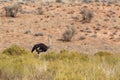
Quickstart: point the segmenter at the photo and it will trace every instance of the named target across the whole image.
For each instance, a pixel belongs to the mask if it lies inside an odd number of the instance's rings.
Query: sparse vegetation
[[[35,33],[34,36],[44,36],[44,34],[42,33]]]
[[[71,40],[76,33],[76,29],[73,27],[68,27],[68,28],[63,34],[63,40],[66,41],[71,41]]]
[[[108,52],[105,52],[102,51],[95,53],[95,56],[102,56],[100,57],[105,56],[111,56],[112,54]]]
[[[31,53],[30,52],[21,47],[17,45],[13,45],[3,51],[3,54],[14,56],[15,55],[22,55],[27,53]]]
[[[82,16],[82,23],[90,23],[93,17],[94,16],[93,11],[91,11],[87,9],[84,9],[80,12]]]
[[[21,9],[20,3],[18,3],[11,6],[8,6],[4,7],[4,8],[6,12],[6,16],[9,17],[16,17],[17,14]]]
[[[88,3],[91,1],[89,0],[84,0],[81,2]]]
[[[97,34],[92,34],[94,35],[90,35],[92,36],[90,37],[97,38]]]
[[[84,36],[80,36],[79,40],[85,40],[87,38]]]
[[[40,7],[36,10],[38,10],[38,14],[42,15],[43,13],[43,11],[41,7]]]
[[[15,55],[3,54],[4,52],[0,54],[0,80],[86,80],[84,79],[89,80],[118,80],[120,79],[119,74],[120,76],[120,67],[119,69],[120,63],[120,57],[119,55],[117,56],[107,52],[99,52],[95,54],[95,56],[90,55],[86,54],[81,54],[77,52],[70,52],[65,50],[58,54],[53,52],[51,52],[44,54],[41,55],[40,58],[36,58],[35,55],[35,54],[30,53],[24,49],[24,50],[21,51],[21,48],[17,46],[16,48],[13,46],[5,50],[7,51],[8,53],[10,48],[12,54],[16,54],[20,53],[24,55]],[[18,51],[15,51],[16,50]]]
[[[56,0],[56,2],[61,3],[63,1],[61,0]]]

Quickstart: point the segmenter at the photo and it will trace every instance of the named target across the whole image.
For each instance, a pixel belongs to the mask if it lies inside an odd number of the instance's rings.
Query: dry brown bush
[[[71,41],[71,40],[75,34],[76,32],[76,31],[74,27],[71,27],[67,29],[63,34],[63,40],[66,41]]]
[[[17,13],[21,10],[21,6],[20,3],[18,3],[11,6],[8,6],[4,7],[4,8],[6,12],[6,16],[9,17],[16,17]]]
[[[82,16],[82,23],[90,23],[94,15],[93,12],[87,9],[84,9],[80,12]]]

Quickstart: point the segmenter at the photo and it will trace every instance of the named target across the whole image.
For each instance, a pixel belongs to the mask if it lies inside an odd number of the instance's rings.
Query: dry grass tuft
[[[82,54],[77,52],[71,52],[64,50],[60,53],[50,52],[45,54],[41,54],[40,58],[36,58],[34,54],[30,53],[27,53],[19,56],[18,55],[14,56],[9,56],[11,55],[1,53],[0,56],[0,80],[118,80],[120,79],[119,74],[120,76],[120,56],[113,55],[109,56],[105,54],[109,54],[111,53],[102,52],[98,52],[97,55],[100,54],[100,56],[94,56],[86,54]],[[18,52],[17,51],[14,53],[21,53],[18,51],[21,51],[21,48],[17,48]],[[14,52],[15,47],[11,47],[10,49]],[[104,53],[104,57],[101,57],[101,53],[103,55]],[[5,49],[8,50],[9,52],[9,49]]]

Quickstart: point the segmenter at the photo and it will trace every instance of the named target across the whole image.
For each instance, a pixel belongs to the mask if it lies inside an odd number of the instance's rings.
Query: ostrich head
[[[48,35],[48,48],[51,48],[52,43],[51,42],[52,36],[50,35]]]

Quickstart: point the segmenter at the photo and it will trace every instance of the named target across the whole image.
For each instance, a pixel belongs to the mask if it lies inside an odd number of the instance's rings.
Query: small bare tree
[[[76,29],[73,27],[69,27],[63,34],[63,41],[71,41],[71,40],[76,33]]]
[[[17,13],[21,10],[21,5],[20,4],[22,3],[18,3],[11,6],[8,6],[4,7],[4,8],[6,12],[6,16],[9,17],[16,17]]]

